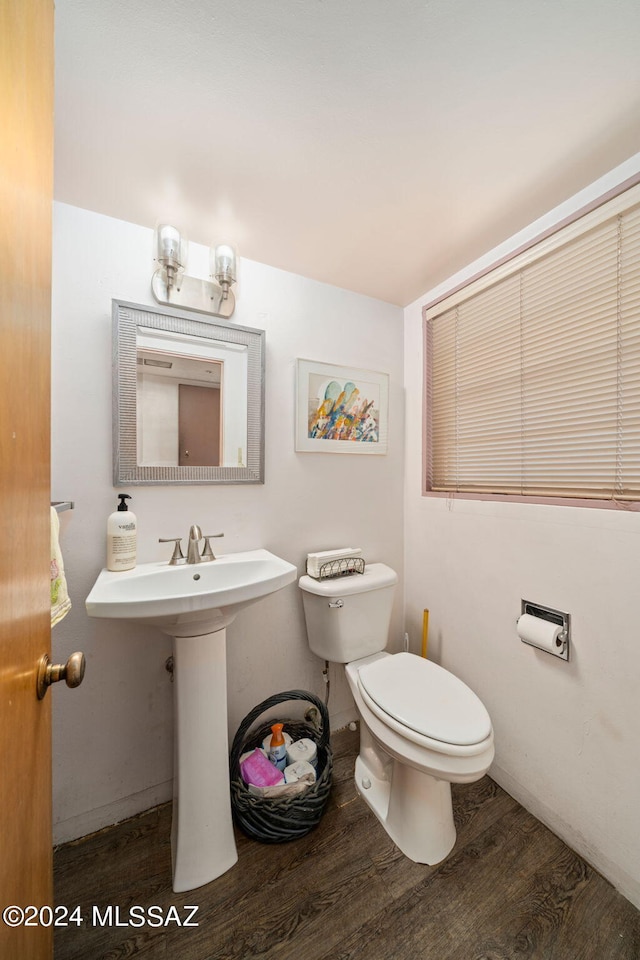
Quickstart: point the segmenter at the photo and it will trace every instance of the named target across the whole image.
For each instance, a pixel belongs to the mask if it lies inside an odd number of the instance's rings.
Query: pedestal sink
[[[183,892],[208,883],[229,869],[237,860],[230,804],[228,757],[226,660],[226,629],[240,609],[280,589],[297,579],[297,567],[263,549],[225,555],[205,563],[171,566],[167,562],[142,564],[127,572],[101,571],[86,601],[87,614],[92,617],[123,620],[155,626],[173,638],[175,720],[174,751],[174,795],[172,830],[173,891]]]

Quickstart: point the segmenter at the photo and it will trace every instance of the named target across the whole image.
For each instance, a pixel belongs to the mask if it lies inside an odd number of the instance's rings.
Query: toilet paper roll
[[[287,784],[299,781],[304,780],[310,783],[315,782],[316,778],[316,774],[312,765],[306,761],[298,761],[286,767],[284,771],[284,777]]]
[[[287,745],[287,760],[288,764],[293,764],[299,761],[306,761],[310,763],[315,767],[317,766],[317,747],[314,741],[309,738],[303,738]]]
[[[522,641],[552,654],[559,655],[563,652],[565,643],[564,638],[560,638],[564,628],[553,622],[528,614],[524,614],[517,620],[517,635]]]

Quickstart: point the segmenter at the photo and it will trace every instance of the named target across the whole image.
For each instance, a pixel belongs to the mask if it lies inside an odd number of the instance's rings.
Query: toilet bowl
[[[360,751],[356,761],[355,780],[357,790],[373,811],[402,852],[416,862],[434,864],[444,859],[452,850],[456,838],[451,797],[451,782],[473,782],[487,773],[494,756],[493,732],[487,712],[473,692],[454,676],[434,663],[409,653],[381,653],[346,665],[346,675],[360,718]],[[467,741],[462,743],[431,737],[398,719],[403,711],[422,715],[421,728],[429,729],[431,720],[439,737],[445,736],[446,722],[437,710],[440,706],[454,718],[457,710],[468,720],[467,735],[460,735],[460,724],[456,724],[451,739]],[[405,691],[402,701],[392,695],[373,700],[366,686],[372,684],[366,670],[375,665],[374,677],[382,691],[385,677],[389,675],[389,689],[399,693],[401,678],[411,674],[416,689],[424,681],[425,692],[416,699],[414,690]],[[439,683],[453,696],[444,704],[440,698],[434,703],[430,696]]]
[[[345,663],[346,676],[360,719],[360,748],[355,767],[355,787],[401,851],[415,862],[434,864],[444,859],[454,846],[456,836],[451,799],[451,782],[474,782],[487,772],[495,754],[491,721],[483,704],[469,687],[443,667],[410,653],[391,654],[385,650],[397,575],[384,564],[368,564],[364,574],[340,580],[317,581],[307,576],[300,578],[310,648],[326,660]]]

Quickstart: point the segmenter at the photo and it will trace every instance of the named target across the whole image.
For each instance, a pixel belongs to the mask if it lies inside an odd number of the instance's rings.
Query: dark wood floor
[[[453,787],[458,840],[451,856],[436,868],[415,864],[399,853],[357,793],[352,782],[358,734],[342,731],[334,736],[334,788],[324,817],[317,829],[301,840],[276,846],[260,844],[238,834],[239,861],[231,871],[207,886],[186,894],[173,894],[170,881],[170,809],[167,805],[55,851],[56,903],[70,908],[80,904],[83,923],[56,930],[55,960],[118,960],[132,958],[172,960],[273,960],[554,960],[638,960],[640,956],[640,913],[606,881],[487,777],[475,784]],[[166,927],[115,926],[116,913],[112,911],[110,927],[94,923],[93,905],[105,919],[107,906],[120,907],[120,923],[128,922],[130,908],[158,906],[158,916],[170,920]],[[171,918],[186,919],[185,905],[197,906],[196,927],[179,927]]]

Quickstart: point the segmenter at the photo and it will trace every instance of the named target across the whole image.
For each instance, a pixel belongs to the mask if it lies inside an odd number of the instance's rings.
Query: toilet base
[[[391,758],[382,759],[371,741],[361,745],[361,751],[356,761],[355,774],[356,789],[379,820],[387,833],[402,853],[415,862],[434,865],[446,858],[453,848],[456,838],[452,807],[450,783],[433,777]],[[361,722],[361,738],[366,729]]]

